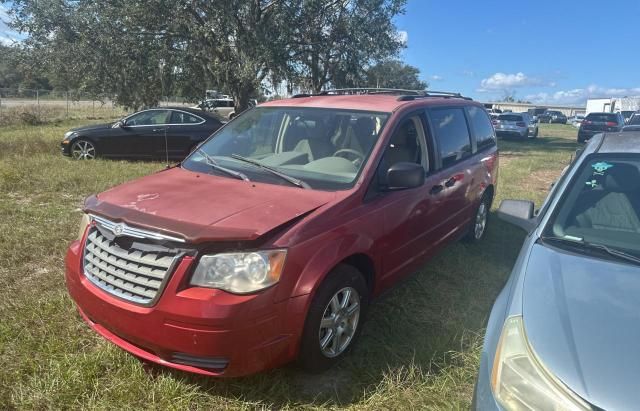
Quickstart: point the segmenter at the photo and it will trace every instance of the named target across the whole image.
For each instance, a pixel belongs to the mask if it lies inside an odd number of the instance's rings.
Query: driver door
[[[160,148],[157,143],[161,139],[163,143],[161,152],[164,153],[164,133],[170,131],[166,128],[169,121],[170,111],[165,109],[154,109],[142,111],[127,118],[123,129],[125,132],[118,144],[122,156],[140,158],[149,158],[156,157]]]

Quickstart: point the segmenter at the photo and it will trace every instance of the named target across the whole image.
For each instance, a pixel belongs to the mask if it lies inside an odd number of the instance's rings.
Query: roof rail
[[[414,100],[420,98],[436,97],[451,98],[459,98],[472,101],[473,99],[469,97],[464,96],[459,93],[453,92],[441,91],[429,90],[419,95],[403,95],[397,98],[398,101],[409,101]]]
[[[379,94],[388,94],[405,95],[420,96],[425,95],[426,91],[422,90],[394,89],[395,88],[342,88],[338,89],[334,89],[324,90],[316,94],[308,93],[302,93],[292,96],[292,98],[300,98],[318,96],[347,95]]]

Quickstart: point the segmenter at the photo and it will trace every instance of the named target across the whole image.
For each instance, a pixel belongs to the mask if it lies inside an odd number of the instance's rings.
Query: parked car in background
[[[580,144],[590,139],[595,134],[603,132],[614,132],[621,131],[624,124],[624,119],[620,113],[593,112],[595,113],[589,113],[582,122],[579,129],[577,139]]]
[[[528,113],[504,113],[499,115],[497,119],[493,120],[493,124],[497,135],[499,137],[536,138],[538,134],[538,125],[531,117]]]
[[[207,99],[203,101],[193,108],[202,110],[212,112],[224,119],[232,119],[236,116],[235,109],[235,104],[233,99],[229,97],[225,97],[226,98]]]
[[[625,123],[627,123],[635,112],[636,111],[630,110],[623,110],[619,112],[622,114],[622,115],[625,121]]]
[[[181,160],[196,146],[207,138],[222,125],[221,121],[216,117],[208,113],[183,107],[160,107],[141,111],[128,116],[114,123],[92,125],[76,128],[66,132],[61,143],[61,150],[62,154],[77,160],[89,160],[97,157],[114,158],[149,159],[162,159]]]
[[[542,114],[538,116],[538,121],[541,123],[547,123],[552,124],[550,123],[567,124],[567,116],[561,112],[552,110],[547,110]]]
[[[496,191],[498,155],[494,131],[483,105],[455,93],[413,92],[373,89],[369,95],[359,89],[334,91],[265,103],[236,118],[206,141],[180,165],[113,188],[86,199],[79,235],[69,248],[66,258],[66,285],[83,318],[97,333],[134,355],[168,367],[213,376],[241,376],[281,365],[297,358],[305,369],[319,372],[339,361],[358,338],[370,300],[422,265],[424,261],[447,244],[462,238],[475,243],[484,237],[489,210]]]
[[[640,131],[640,114],[639,112],[635,112],[627,122],[627,124],[623,127],[622,131],[626,132],[631,131]]]
[[[528,109],[528,111],[527,111],[532,118],[537,122],[539,122],[539,116],[548,110],[544,107],[536,107],[534,108]]]
[[[638,407],[638,385],[640,325],[640,195],[640,133],[605,133],[595,136],[557,182],[538,212],[531,201],[506,200],[499,206],[498,217],[527,230],[527,236],[509,279],[495,301],[488,321],[472,408],[476,410],[632,410]]]
[[[574,115],[576,116],[572,116],[568,117],[568,122],[572,125],[576,127],[579,127],[585,117],[584,115]]]

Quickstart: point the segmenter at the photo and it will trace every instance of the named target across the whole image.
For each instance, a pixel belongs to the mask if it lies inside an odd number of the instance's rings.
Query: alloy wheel
[[[349,287],[345,287],[336,292],[330,300],[325,309],[320,323],[319,334],[319,342],[322,354],[329,358],[336,357],[345,351],[351,342],[356,332],[360,315],[360,297],[356,289]]]
[[[73,143],[71,149],[71,153],[73,158],[77,160],[87,160],[94,159],[96,155],[96,151],[93,144],[85,140],[78,140]]]
[[[476,240],[479,240],[483,235],[485,231],[486,227],[487,218],[488,212],[487,206],[484,200],[480,205],[477,212],[475,221],[474,230],[474,236]]]

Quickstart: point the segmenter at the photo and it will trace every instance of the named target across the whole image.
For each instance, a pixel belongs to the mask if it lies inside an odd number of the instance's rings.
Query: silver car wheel
[[[474,230],[474,236],[476,240],[479,240],[483,235],[485,231],[486,227],[487,218],[488,212],[487,206],[485,201],[482,201],[478,209],[476,216]]]
[[[357,329],[360,312],[360,297],[356,289],[349,287],[345,287],[335,293],[325,308],[320,324],[319,333],[319,342],[321,350],[324,356],[331,358],[336,357],[344,352],[351,342]]]
[[[73,158],[77,160],[87,160],[94,159],[96,155],[96,151],[93,144],[85,140],[77,140],[72,144],[71,149],[71,153]]]

